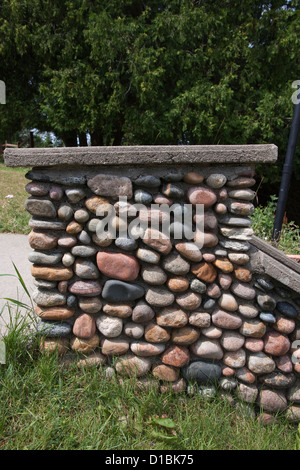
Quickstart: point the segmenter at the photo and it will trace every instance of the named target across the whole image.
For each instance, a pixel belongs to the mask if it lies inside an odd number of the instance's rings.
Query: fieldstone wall
[[[6,151],[6,163],[11,166],[35,166],[26,176],[30,182],[25,186],[29,196],[24,207],[31,213],[29,242],[33,250],[29,258],[36,288],[33,297],[41,342],[41,351],[55,351],[80,365],[99,364],[105,368],[107,376],[138,376],[140,386],[158,386],[163,392],[171,386],[174,391],[212,395],[217,387],[232,393],[240,400],[264,409],[265,417],[286,409],[291,420],[300,420],[300,357],[296,343],[300,338],[299,314],[300,294],[266,273],[256,273],[251,264],[251,217],[253,210],[255,163],[263,160],[276,161],[275,146],[215,146],[212,154],[209,147],[167,147],[156,149],[152,147],[115,149],[92,149],[88,161],[88,150],[60,149],[61,160],[49,151]],[[194,240],[174,239],[177,222],[171,222],[169,237],[150,227],[151,217],[162,223],[165,212],[152,204],[173,206],[175,212],[185,213],[185,204],[203,205],[204,244],[200,250],[197,243],[201,234],[196,232]],[[139,202],[147,207],[138,214],[143,226],[135,227],[136,240],[124,235],[124,213],[130,216],[130,207]],[[114,209],[113,226],[123,235],[113,238],[109,232],[99,233],[97,224]],[[127,203],[120,203],[119,196],[127,196]],[[199,216],[194,212],[194,224]]]

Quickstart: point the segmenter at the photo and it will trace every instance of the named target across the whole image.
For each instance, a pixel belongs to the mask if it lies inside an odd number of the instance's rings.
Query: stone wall
[[[38,323],[37,329],[41,337],[41,351],[57,351],[62,356],[81,365],[98,364],[104,367],[107,375],[137,376],[141,386],[154,385],[165,391],[167,382],[175,390],[212,395],[217,385],[226,392],[231,391],[238,399],[264,409],[266,416],[286,409],[290,419],[300,420],[300,371],[296,341],[300,339],[299,315],[300,295],[296,286],[288,285],[284,276],[277,277],[258,267],[257,251],[252,242],[251,216],[253,212],[255,164],[264,161],[275,162],[277,154],[276,146],[192,146],[188,147],[121,147],[115,148],[6,150],[5,161],[8,166],[33,166],[26,176],[30,180],[25,189],[30,195],[24,207],[31,213],[29,242],[33,250],[29,258],[36,288],[33,296]],[[175,213],[184,213],[186,204],[192,204],[194,226],[200,219],[205,233],[196,232],[194,240],[173,238],[178,223],[171,222],[169,235],[150,227],[151,217],[161,224],[164,220],[164,211],[153,204],[171,206]],[[135,227],[132,232],[140,238],[134,239],[124,235],[124,214],[129,214],[128,223],[133,220],[129,210],[135,202],[146,206],[139,214],[142,227]],[[99,232],[99,221],[113,212],[112,225],[117,231],[116,239],[108,232]],[[199,204],[204,207],[204,214],[197,215],[195,211]],[[119,196],[127,196],[128,202],[121,204]]]

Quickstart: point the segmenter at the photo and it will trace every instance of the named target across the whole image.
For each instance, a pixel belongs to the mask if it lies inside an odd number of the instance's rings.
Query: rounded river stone
[[[104,285],[103,289],[102,294],[103,299],[114,302],[130,301],[135,300],[141,297],[145,294],[145,289],[141,286],[136,284],[124,282],[119,280],[108,280]]]

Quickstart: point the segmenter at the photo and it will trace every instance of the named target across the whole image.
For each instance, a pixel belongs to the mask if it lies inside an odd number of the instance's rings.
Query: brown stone
[[[163,254],[169,254],[172,249],[172,244],[168,236],[167,236],[161,232],[155,229],[148,228],[145,233],[143,238],[143,242],[147,245],[159,252]]]
[[[264,335],[266,331],[266,325],[262,322],[258,320],[247,320],[249,321],[244,321],[240,329],[240,333],[245,336],[255,338],[262,338]]]
[[[228,182],[227,181],[227,185],[230,187],[241,188],[248,188],[252,187],[256,183],[255,179],[250,177],[241,176],[237,178]]]
[[[191,242],[178,242],[180,243],[176,243],[175,247],[178,252],[186,258],[192,261],[196,262],[200,262],[202,259],[202,254],[198,246],[195,244]]]
[[[125,304],[106,304],[103,308],[103,312],[110,316],[122,318],[129,318],[132,314],[132,309],[129,305]]]
[[[76,310],[65,307],[58,307],[60,306],[46,308],[42,308],[38,306],[35,306],[35,314],[44,319],[45,320],[52,320],[59,321],[64,320],[73,316],[75,312],[75,311]]]
[[[96,330],[96,326],[94,318],[88,314],[84,313],[79,316],[75,321],[74,325],[73,326],[73,334],[78,337],[81,338],[86,339],[90,338],[95,335]]]
[[[97,259],[97,265],[100,271],[105,275],[111,278],[126,281],[132,281],[136,279],[139,273],[140,266],[136,258],[131,255],[127,255],[119,253],[101,251],[97,253],[96,261]]]
[[[59,292],[64,294],[67,293],[68,287],[68,281],[61,281],[59,282],[57,287]]]
[[[204,176],[196,172],[190,172],[184,175],[184,182],[190,184],[200,184],[203,182],[204,178]]]
[[[206,328],[210,326],[211,322],[211,316],[209,313],[201,312],[193,312],[189,317],[189,323],[194,326],[201,328]]]
[[[200,335],[200,331],[192,327],[188,326],[186,326],[187,327],[173,329],[171,339],[173,343],[184,346],[190,345],[197,341]]]
[[[163,327],[172,327],[179,328],[185,326],[188,322],[188,317],[186,313],[182,310],[175,306],[170,306],[165,308],[156,315],[156,318],[157,324]]]
[[[115,338],[105,338],[101,340],[101,351],[105,356],[116,355],[122,355],[126,353],[129,349],[129,341],[123,340],[125,339]]]
[[[168,288],[174,292],[182,292],[186,291],[189,287],[189,283],[188,279],[182,276],[175,276],[177,277],[170,278],[167,283]]]
[[[153,368],[152,372],[155,377],[160,380],[170,382],[174,382],[178,380],[180,372],[180,370],[168,365],[160,364],[162,365],[157,365]]]
[[[264,349],[267,354],[270,354],[274,356],[282,356],[286,354],[289,350],[290,348],[290,342],[287,337],[283,335],[276,331],[268,331],[264,337]]]
[[[201,295],[198,294],[194,292],[189,292],[177,295],[176,298],[176,303],[183,309],[188,311],[192,311],[195,310],[201,305],[202,299]]]
[[[198,204],[202,204],[204,207],[204,209],[208,209],[210,207],[217,201],[217,197],[214,191],[204,187],[192,187],[188,190],[187,195],[190,203],[195,205]]]
[[[112,207],[108,200],[102,197],[98,196],[95,196],[88,198],[85,202],[86,207],[94,214],[98,215],[99,216],[104,216],[108,215],[111,211]]]
[[[181,393],[185,391],[187,387],[186,381],[182,378],[176,381],[166,385],[164,384],[160,386],[160,392],[163,393],[167,393],[171,391],[175,393]]]
[[[130,199],[132,196],[132,184],[130,179],[126,177],[114,175],[104,174],[99,174],[87,180],[87,184],[90,189],[96,194],[102,196],[106,196],[116,198],[120,196],[125,196]]]
[[[67,225],[66,230],[66,232],[71,235],[80,233],[83,229],[83,226],[77,222],[76,221],[72,221]]]
[[[73,270],[70,268],[48,267],[43,267],[36,265],[32,265],[31,268],[31,275],[36,278],[44,280],[55,281],[59,281],[68,280],[72,278],[73,276]]]
[[[79,305],[80,309],[84,311],[86,313],[93,314],[97,313],[101,310],[102,306],[102,303],[99,297],[80,297],[79,300]]]
[[[161,359],[164,364],[176,367],[183,367],[183,366],[188,364],[190,360],[190,355],[189,351],[186,347],[182,346],[172,345],[168,347],[166,351],[162,354]]]
[[[28,237],[28,240],[31,247],[32,248],[39,251],[40,250],[49,250],[55,248],[57,245],[58,237],[48,233],[37,232],[33,231],[31,231]]]
[[[41,338],[40,345],[40,350],[41,352],[49,354],[56,353],[56,351],[59,356],[66,354],[69,348],[69,342],[68,338]]]
[[[87,339],[80,338],[76,337],[72,338],[71,343],[71,347],[73,350],[79,352],[77,353],[87,354],[87,355],[91,353],[99,346],[100,340],[99,336],[96,334],[91,337]]]
[[[145,336],[144,334],[146,341],[148,341],[154,343],[164,343],[170,340],[170,335],[167,330],[166,330],[160,326],[154,323],[150,323],[146,326],[145,331]]]
[[[221,295],[221,291],[219,287],[216,283],[212,283],[214,284],[210,284],[207,288],[206,294],[211,298],[216,299],[220,297]]]
[[[236,268],[234,272],[236,278],[241,281],[244,282],[250,282],[252,279],[252,274],[248,269],[242,268]]]
[[[233,269],[234,269],[232,264],[229,260],[224,258],[225,259],[216,259],[214,263],[213,262],[214,266],[221,270],[221,271],[225,273],[229,273],[233,271]]]
[[[216,257],[214,254],[210,253],[203,253],[203,260],[207,262],[212,263],[215,261]]]
[[[64,248],[70,248],[76,245],[77,241],[77,239],[75,236],[71,235],[64,235],[60,236],[57,243],[58,243],[58,245]]]
[[[200,262],[202,263],[193,264],[191,268],[191,272],[195,275],[197,276],[197,278],[205,282],[209,283],[213,283],[215,280],[217,276],[217,272],[213,265],[210,263],[204,262]]]
[[[294,330],[295,328],[295,322],[293,319],[287,318],[279,314],[276,317],[276,322],[273,326],[274,329],[279,332],[287,335],[291,334]]]
[[[108,232],[102,232],[100,238],[97,234],[93,234],[92,237],[93,242],[98,246],[102,247],[103,248],[107,247],[111,245],[113,240],[111,234]]]
[[[88,356],[79,360],[77,363],[77,367],[80,368],[86,368],[90,367],[101,366],[105,364],[106,362],[106,357],[101,354],[100,352],[96,351],[97,352],[93,352]]]

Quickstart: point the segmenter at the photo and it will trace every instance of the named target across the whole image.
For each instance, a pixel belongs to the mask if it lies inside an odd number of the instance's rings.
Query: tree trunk
[[[80,147],[84,147],[88,145],[87,141],[87,137],[86,133],[79,133],[79,143]]]

